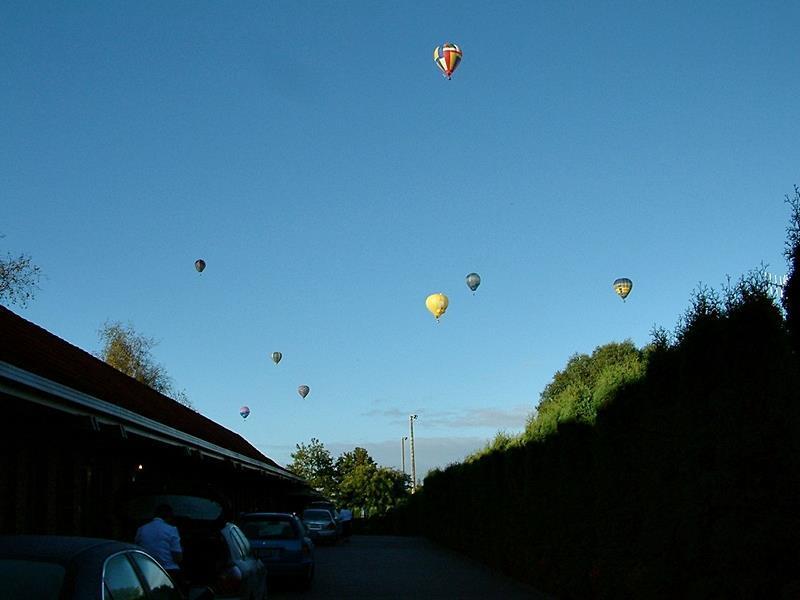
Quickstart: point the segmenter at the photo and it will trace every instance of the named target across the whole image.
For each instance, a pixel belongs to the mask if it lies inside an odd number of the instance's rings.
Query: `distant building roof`
[[[122,408],[225,449],[264,463],[286,472],[283,468],[258,450],[238,434],[119,371],[96,357],[26,320],[0,305],[0,360],[21,369]]]

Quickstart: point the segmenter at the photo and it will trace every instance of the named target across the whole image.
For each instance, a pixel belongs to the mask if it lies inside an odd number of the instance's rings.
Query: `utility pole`
[[[410,454],[412,477],[412,494],[416,492],[416,480],[415,457],[414,434],[414,428],[413,423],[417,418],[417,414],[409,415],[410,429]]]
[[[403,436],[401,439],[401,444],[402,466],[402,471],[404,475],[406,473],[405,468],[405,442],[408,438],[408,436]]]

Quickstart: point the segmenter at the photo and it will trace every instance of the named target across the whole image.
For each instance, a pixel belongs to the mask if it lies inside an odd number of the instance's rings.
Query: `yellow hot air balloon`
[[[438,321],[440,317],[444,314],[448,306],[448,297],[441,293],[436,293],[428,296],[425,302],[427,308],[433,315],[436,319]]]

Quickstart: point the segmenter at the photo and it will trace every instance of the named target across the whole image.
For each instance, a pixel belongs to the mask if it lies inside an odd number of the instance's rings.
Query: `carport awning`
[[[190,448],[210,457],[225,460],[230,460],[246,468],[262,471],[272,476],[303,483],[303,479],[286,470],[268,463],[223,447],[107,401],[100,399],[2,361],[0,361],[0,392],[71,414],[83,415],[96,420],[99,424],[122,425],[127,432],[161,441],[168,444]]]

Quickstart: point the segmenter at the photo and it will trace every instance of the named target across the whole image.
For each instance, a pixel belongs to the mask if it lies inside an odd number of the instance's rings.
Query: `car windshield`
[[[29,600],[57,600],[60,596],[61,588],[65,573],[64,567],[58,564],[37,561],[10,559],[0,559],[0,589],[4,598],[17,598]]]
[[[303,516],[303,520],[316,520],[329,521],[331,520],[331,516],[329,512],[325,510],[312,509],[304,511]]]
[[[249,519],[241,524],[241,529],[249,539],[260,540],[288,540],[297,538],[298,534],[291,520],[287,519]]]

